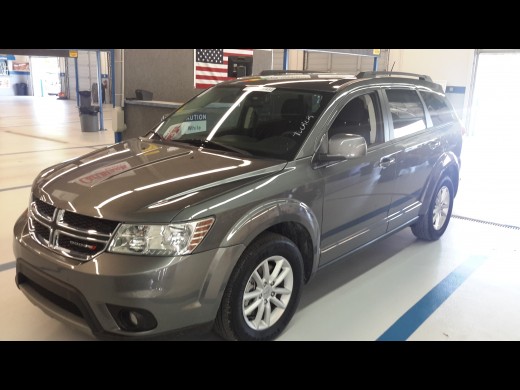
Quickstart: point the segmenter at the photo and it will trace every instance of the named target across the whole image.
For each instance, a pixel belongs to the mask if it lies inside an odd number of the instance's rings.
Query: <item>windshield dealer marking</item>
[[[298,131],[293,132],[293,135],[296,136],[301,136],[306,129],[307,126],[314,117],[315,116],[309,115],[301,122],[301,123]]]

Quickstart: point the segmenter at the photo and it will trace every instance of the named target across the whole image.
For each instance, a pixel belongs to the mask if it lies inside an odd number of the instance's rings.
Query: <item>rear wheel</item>
[[[432,199],[429,207],[427,213],[421,216],[415,224],[411,226],[412,231],[415,236],[423,240],[432,241],[439,239],[445,231],[449,223],[451,217],[454,197],[454,190],[452,181],[449,176],[444,176],[437,185],[435,190],[435,194]]]
[[[233,271],[224,294],[220,308],[215,323],[215,331],[227,340],[272,340],[280,334],[292,318],[299,302],[303,277],[303,262],[300,252],[294,243],[283,235],[267,232],[259,236],[244,252]]]

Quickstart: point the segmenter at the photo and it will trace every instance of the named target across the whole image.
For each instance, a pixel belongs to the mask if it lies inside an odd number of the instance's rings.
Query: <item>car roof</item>
[[[363,72],[356,74],[358,75],[323,72],[280,70],[268,70],[260,73],[260,75],[255,75],[238,78],[238,79],[218,84],[217,87],[236,86],[246,87],[247,86],[259,86],[281,88],[287,89],[334,93],[346,86],[358,82],[370,82],[376,79],[380,82],[416,85],[423,85],[437,92],[443,92],[441,86],[433,82],[429,76],[409,73],[397,72]]]
[[[256,75],[239,78],[235,80],[219,84],[219,86],[258,86],[282,88],[301,90],[309,90],[323,92],[330,92],[335,93],[339,87],[349,82],[357,80],[356,75],[350,75],[330,73],[292,73],[271,74],[263,75]]]

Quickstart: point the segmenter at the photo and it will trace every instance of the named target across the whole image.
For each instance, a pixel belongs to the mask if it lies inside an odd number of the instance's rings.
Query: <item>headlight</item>
[[[115,253],[155,256],[169,256],[190,254],[196,248],[206,235],[214,222],[214,218],[208,218],[202,220],[177,224],[157,225],[127,224],[122,224],[115,234],[110,244],[108,251]]]

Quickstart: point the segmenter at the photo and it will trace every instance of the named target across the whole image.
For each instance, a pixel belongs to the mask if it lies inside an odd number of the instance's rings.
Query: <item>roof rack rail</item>
[[[324,73],[328,73],[326,72],[322,72],[306,70],[264,70],[260,72],[260,76],[278,75],[287,74],[309,74]]]
[[[416,77],[420,80],[429,81],[429,82],[433,82],[430,76],[412,73],[404,72],[381,71],[367,71],[365,72],[361,72],[356,75],[358,79],[362,78],[366,78],[382,76],[407,76]]]

